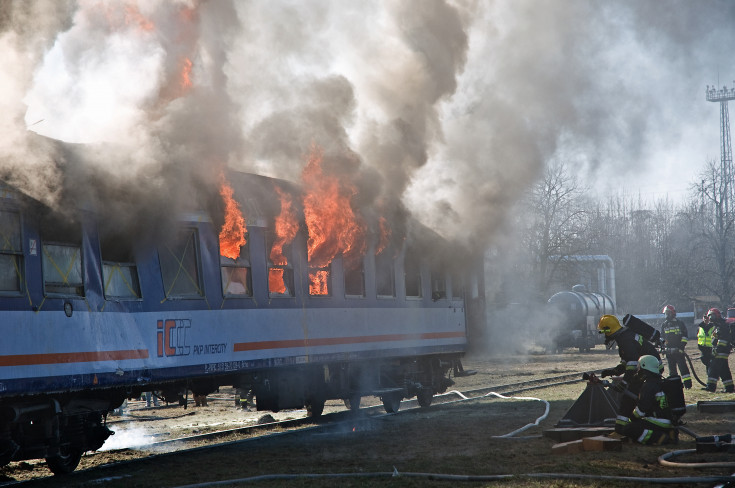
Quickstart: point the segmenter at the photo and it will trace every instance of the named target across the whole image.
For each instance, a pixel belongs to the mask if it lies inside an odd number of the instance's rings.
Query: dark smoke
[[[629,0],[603,3],[589,0],[539,1],[534,0],[333,2],[136,1],[5,1],[0,1],[0,130],[0,175],[44,203],[61,207],[85,201],[123,225],[141,224],[133,215],[167,214],[201,205],[217,185],[222,167],[251,171],[297,182],[312,144],[322,146],[329,169],[351,176],[361,190],[353,203],[367,213],[382,212],[404,236],[406,216],[411,213],[435,231],[482,250],[504,231],[508,213],[549,162],[562,159],[590,181],[622,186],[652,165],[664,169],[692,133],[684,124],[700,124],[710,109],[701,95],[721,64],[723,76],[735,76],[730,54],[735,43],[735,4],[726,0],[686,1]],[[91,144],[81,161],[69,161],[69,154],[80,151],[34,136],[29,130],[68,142]],[[191,87],[182,86],[182,69],[189,61]]]

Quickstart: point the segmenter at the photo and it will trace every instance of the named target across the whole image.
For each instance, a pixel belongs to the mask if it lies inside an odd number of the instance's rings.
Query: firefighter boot
[[[692,383],[691,379],[686,379],[688,380],[683,381],[683,386],[687,389],[691,389],[692,387]]]

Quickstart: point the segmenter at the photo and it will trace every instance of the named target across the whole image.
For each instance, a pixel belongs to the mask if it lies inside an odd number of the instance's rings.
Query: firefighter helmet
[[[666,314],[671,313],[674,318],[676,316],[676,312],[675,308],[671,305],[669,304],[664,307],[661,313]]]
[[[617,332],[621,329],[620,321],[616,316],[612,315],[603,315],[600,320],[598,324],[598,332],[603,333],[608,337]]]
[[[722,317],[721,311],[717,308],[712,308],[708,310],[707,315],[710,320],[715,319],[721,319]]]
[[[638,363],[638,370],[644,370],[652,373],[658,375],[660,374],[660,362],[655,356],[649,355],[644,355],[639,358]]]

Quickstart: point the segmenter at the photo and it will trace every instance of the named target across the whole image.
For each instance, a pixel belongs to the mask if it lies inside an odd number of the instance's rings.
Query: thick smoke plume
[[[507,212],[550,161],[564,158],[582,174],[614,184],[652,164],[665,165],[691,134],[672,121],[685,115],[698,122],[712,108],[699,100],[720,59],[728,61],[735,39],[735,4],[727,1],[627,0],[617,2],[508,0],[489,1],[271,2],[129,0],[23,1],[1,0],[0,5],[0,130],[0,171],[5,180],[50,205],[92,204],[123,225],[141,224],[140,215],[166,214],[202,204],[194,196],[217,186],[221,168],[228,167],[298,181],[312,144],[323,147],[325,170],[347,174],[360,188],[353,205],[383,209],[396,228],[408,211],[441,234],[483,249],[502,227]],[[72,143],[61,145],[34,133]]]

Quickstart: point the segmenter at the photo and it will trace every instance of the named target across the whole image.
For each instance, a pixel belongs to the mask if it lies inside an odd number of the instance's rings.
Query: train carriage
[[[430,405],[432,396],[450,386],[452,366],[468,348],[468,318],[482,318],[481,272],[449,266],[447,243],[414,223],[402,238],[384,242],[379,237],[369,238],[357,258],[343,252],[326,263],[309,258],[309,234],[300,202],[300,189],[284,181],[229,171],[219,205],[178,215],[146,238],[112,230],[90,209],[77,211],[70,219],[5,186],[0,199],[0,294],[0,465],[22,459],[45,458],[54,473],[72,472],[84,451],[99,449],[111,433],[105,425],[105,416],[126,398],[157,389],[167,401],[179,401],[181,393],[207,394],[226,384],[253,392],[259,411],[306,407],[311,415],[320,415],[327,399],[342,399],[354,410],[364,395],[380,396],[387,412],[397,411],[400,399],[416,396],[422,406]],[[229,204],[247,216],[244,239],[233,244],[223,236]],[[293,227],[285,240],[282,222],[289,201]],[[474,289],[466,300],[465,285]]]

